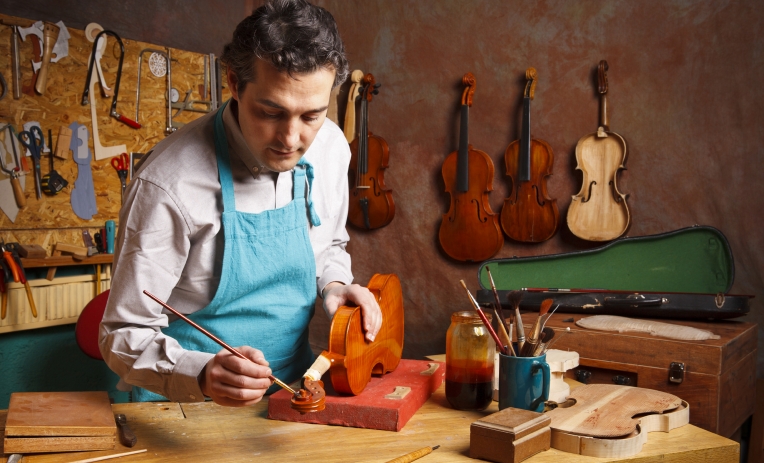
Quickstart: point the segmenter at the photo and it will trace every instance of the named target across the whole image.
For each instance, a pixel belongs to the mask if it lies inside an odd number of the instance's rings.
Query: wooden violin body
[[[599,64],[600,126],[597,132],[585,136],[578,141],[576,148],[577,170],[582,170],[583,180],[580,192],[573,196],[568,212],[567,220],[568,226],[572,233],[580,238],[591,241],[608,241],[619,237],[625,233],[630,224],[630,215],[625,196],[618,191],[617,178],[619,171],[623,169],[627,154],[626,141],[619,135],[610,131],[607,116],[607,80],[606,76],[607,64],[604,60]]]
[[[351,153],[351,160],[349,170],[350,199],[348,211],[348,221],[355,226],[364,229],[374,229],[383,227],[391,222],[395,214],[395,204],[393,200],[392,191],[385,186],[384,172],[389,166],[389,147],[383,138],[372,134],[368,127],[368,103],[374,94],[379,93],[372,74],[367,74],[363,79],[360,128],[357,136],[350,145]]]
[[[468,108],[471,104],[475,80],[470,72],[463,77],[465,88],[462,99],[462,108],[459,150],[450,153],[442,165],[442,173],[445,185],[445,190],[450,196],[450,206],[447,213],[443,214],[439,234],[439,241],[444,251],[455,260],[464,261],[482,261],[494,256],[503,246],[504,240],[499,221],[499,216],[492,212],[487,193],[493,190],[494,165],[490,158],[485,152],[475,149],[468,142]]]
[[[536,243],[547,240],[555,234],[558,226],[559,216],[556,200],[550,198],[547,191],[546,178],[552,174],[553,160],[553,151],[546,141],[531,138],[530,123],[530,103],[536,83],[536,72],[534,68],[530,68],[525,72],[528,79],[525,92],[521,138],[511,143],[505,153],[506,174],[512,179],[512,189],[509,197],[505,199],[501,214],[501,224],[504,231],[511,239],[522,242]]]
[[[328,371],[335,391],[342,394],[358,395],[363,391],[373,375],[382,375],[393,371],[399,364],[402,354],[404,330],[403,301],[400,279],[394,274],[374,274],[367,287],[375,297],[381,309],[383,318],[382,325],[373,342],[367,341],[362,326],[361,308],[357,306],[341,306],[333,317],[330,332],[328,349],[319,356],[303,378],[303,388],[292,399],[292,408],[303,413],[323,409],[324,394],[321,376]],[[315,406],[320,401],[322,406]]]

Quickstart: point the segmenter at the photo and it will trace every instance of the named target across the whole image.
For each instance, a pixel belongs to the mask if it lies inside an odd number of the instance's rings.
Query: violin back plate
[[[552,440],[552,447],[564,451],[590,456],[612,458],[625,457],[639,453],[647,440],[649,432],[659,431],[666,432],[689,423],[689,405],[674,395],[650,389],[626,386],[603,384],[591,384],[574,389],[568,397],[576,400],[575,404],[566,408],[559,407],[546,413],[551,418]]]

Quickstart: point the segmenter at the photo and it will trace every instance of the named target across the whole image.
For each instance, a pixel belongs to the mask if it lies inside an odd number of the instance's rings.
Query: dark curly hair
[[[336,72],[333,88],[345,82],[349,71],[343,43],[333,16],[324,8],[310,4],[305,0],[270,0],[242,21],[235,30],[231,42],[226,45],[220,60],[235,73],[242,91],[246,83],[255,81],[254,63],[256,58],[270,61],[278,70],[287,72],[291,77],[295,74],[312,72],[322,68],[331,68]]]

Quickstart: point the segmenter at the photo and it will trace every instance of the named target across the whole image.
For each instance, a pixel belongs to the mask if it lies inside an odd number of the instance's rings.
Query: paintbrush
[[[514,311],[514,322],[517,335],[518,354],[521,351],[525,342],[525,334],[519,307],[522,297],[522,291],[513,290],[508,295],[508,300]]]
[[[201,332],[231,353],[245,360],[252,361],[242,353],[227,344],[179,312],[168,305],[157,297],[145,290],[144,289],[143,293],[186,322]],[[268,378],[279,386],[293,394],[293,395],[298,393],[288,385],[272,375],[269,375]]]
[[[545,352],[549,350],[553,344],[559,340],[562,336],[568,333],[572,333],[570,327],[566,327],[565,331],[562,332],[560,336],[556,336],[551,342],[547,343],[546,347],[545,348]]]
[[[551,299],[545,299],[541,304],[539,311],[539,316],[533,324],[529,332],[529,335],[523,348],[521,351],[521,356],[533,356],[537,346],[540,341],[540,335],[542,326],[543,318],[547,313],[551,307],[554,301]]]
[[[508,349],[514,357],[514,350],[512,346],[511,338],[508,333],[502,314],[501,304],[500,299],[489,268],[487,265],[486,270],[489,277],[490,283],[495,300],[494,309],[495,316],[497,317],[500,336],[504,345],[508,346]]]
[[[473,306],[477,312],[483,323],[499,348],[504,355],[508,355],[507,351],[504,347],[500,339],[493,328],[490,322],[487,318],[475,299],[474,298],[463,280],[459,280],[461,284],[467,293]]]

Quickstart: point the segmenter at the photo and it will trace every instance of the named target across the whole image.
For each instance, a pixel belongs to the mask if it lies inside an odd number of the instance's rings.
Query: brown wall
[[[626,139],[629,151],[627,170],[621,175],[620,190],[627,194],[633,223],[628,236],[656,234],[698,224],[716,226],[728,237],[735,257],[736,275],[733,293],[755,294],[747,321],[762,322],[764,247],[761,154],[764,68],[762,30],[764,6],[761,2],[625,1],[367,1],[323,0],[318,3],[333,12],[345,40],[352,68],[373,73],[382,87],[370,106],[370,128],[390,145],[390,165],[385,177],[397,207],[396,218],[385,228],[370,232],[351,230],[350,250],[357,279],[363,283],[375,272],[396,272],[404,284],[406,319],[405,356],[419,356],[443,351],[450,313],[469,306],[458,281],[463,278],[471,289],[477,289],[476,264],[455,264],[440,251],[436,232],[449,204],[440,172],[443,159],[457,147],[462,74],[470,70],[478,81],[470,114],[470,142],[491,157],[496,167],[491,206],[498,213],[507,194],[503,155],[508,144],[517,137],[525,68],[536,67],[539,80],[533,107],[533,136],[546,140],[554,149],[555,163],[548,185],[551,197],[557,198],[563,223],[572,197],[580,188],[574,152],[578,139],[597,130],[598,106],[592,74],[601,58],[609,62],[610,129]],[[583,249],[587,244],[572,240],[569,233],[561,233],[540,245],[523,245],[507,241],[497,257],[540,255]],[[759,349],[759,372],[764,368],[764,349]]]
[[[469,71],[476,75],[477,87],[470,115],[470,142],[490,155],[496,167],[491,206],[498,213],[508,190],[502,153],[518,135],[521,97],[525,68],[535,66],[539,79],[533,106],[533,135],[550,143],[556,156],[553,175],[548,182],[549,194],[558,201],[563,224],[571,198],[581,187],[573,151],[579,139],[597,129],[598,109],[592,74],[600,59],[608,59],[610,129],[626,138],[629,147],[628,170],[620,176],[620,191],[627,193],[633,223],[628,236],[656,234],[698,224],[718,227],[730,241],[737,266],[734,293],[755,294],[747,321],[762,322],[761,301],[764,296],[764,232],[760,231],[762,205],[759,143],[763,142],[764,67],[762,32],[764,4],[757,1],[542,1],[370,0],[366,1],[318,0],[336,17],[347,46],[351,67],[373,73],[382,87],[370,107],[370,129],[387,140],[392,158],[385,178],[393,193],[398,213],[389,227],[370,232],[352,230],[350,247],[357,281],[364,284],[373,273],[397,273],[403,281],[406,313],[405,357],[416,357],[443,351],[450,313],[468,306],[458,281],[463,278],[472,290],[477,289],[477,264],[455,264],[440,251],[436,232],[449,204],[440,171],[444,158],[457,147],[462,74]],[[130,38],[194,51],[219,53],[237,21],[259,1],[69,2],[0,0],[1,12],[22,17],[64,21],[80,29],[93,20]],[[546,243],[530,246],[507,241],[497,257],[540,255],[590,248],[563,231]],[[320,310],[314,324],[315,342],[324,343],[327,322]],[[764,371],[764,349],[759,349],[759,372]]]

